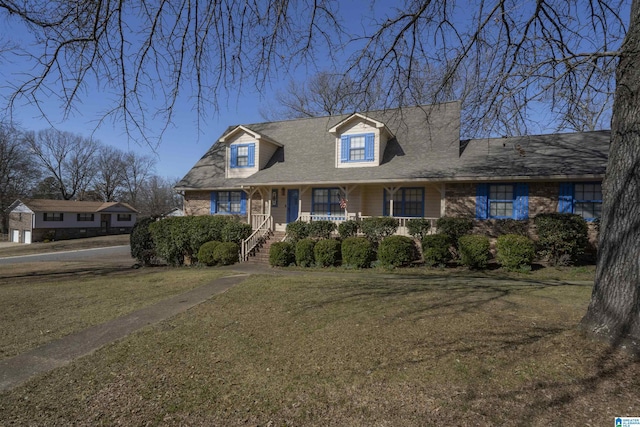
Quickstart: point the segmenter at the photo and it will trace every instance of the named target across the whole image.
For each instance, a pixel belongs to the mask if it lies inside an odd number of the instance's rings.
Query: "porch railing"
[[[299,221],[308,222],[323,220],[332,221],[338,225],[347,220],[360,220],[371,217],[369,216],[358,216],[355,214],[350,214],[346,216],[342,215],[343,216],[337,215],[336,216],[330,215],[316,215],[304,214],[299,217]],[[398,220],[399,225],[396,234],[399,235],[410,236],[407,226],[407,222],[413,219],[418,219],[415,217],[393,217]],[[436,231],[436,223],[439,218],[419,218],[427,220],[430,222],[430,234],[434,234]]]
[[[241,252],[240,256],[242,262],[247,261],[250,253],[257,246],[265,241],[267,237],[272,230],[273,220],[270,215],[252,215],[251,221],[254,231],[247,239],[243,240],[241,247]],[[263,220],[256,226],[254,226],[254,217],[256,224],[259,219]]]
[[[421,218],[413,217],[394,217],[398,222],[399,226],[395,234],[398,235],[410,236],[407,226],[407,222],[413,219],[419,219],[428,220],[430,223],[430,230],[429,234],[436,234],[436,223],[439,218],[429,218],[425,217]],[[360,216],[359,219],[369,218],[369,216]]]

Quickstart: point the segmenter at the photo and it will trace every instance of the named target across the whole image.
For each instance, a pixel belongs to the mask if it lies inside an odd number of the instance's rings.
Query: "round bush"
[[[457,248],[458,242],[461,236],[469,234],[473,228],[473,223],[470,218],[454,217],[442,217],[437,220],[436,227],[438,233],[448,236],[450,243]]]
[[[313,238],[320,239],[329,239],[332,233],[336,230],[337,226],[334,222],[325,220],[319,220],[308,223],[307,229],[308,231],[308,236]]]
[[[378,260],[384,265],[395,267],[405,266],[417,259],[417,253],[414,241],[410,237],[395,235],[385,238],[380,244],[378,250]]]
[[[292,243],[286,242],[276,242],[271,245],[269,253],[269,262],[271,266],[280,267],[287,267],[295,262],[295,258],[294,247]]]
[[[214,249],[213,254],[214,261],[218,264],[223,265],[231,265],[239,261],[239,245],[233,242],[222,242],[217,245]]]
[[[481,235],[463,235],[458,242],[458,247],[462,264],[470,268],[485,268],[488,262],[490,253],[489,251],[490,247],[489,237]]]
[[[308,223],[300,221],[295,221],[287,224],[286,229],[287,238],[289,241],[294,243],[305,238],[309,237],[309,230]]]
[[[216,248],[221,242],[217,241],[211,241],[203,244],[200,248],[198,252],[198,261],[203,264],[210,266],[216,265],[215,255],[214,257],[214,252]]]
[[[585,220],[580,216],[575,214],[557,213],[544,213],[536,216],[534,220],[537,232],[539,238],[538,242],[542,254],[547,257],[549,262],[553,265],[567,265],[576,262],[580,256],[584,253],[588,243],[588,227]]]
[[[233,242],[239,245],[243,242],[242,241],[250,236],[252,232],[252,228],[250,224],[244,223],[237,221],[231,221],[224,225],[221,231],[222,241],[227,242]]]
[[[496,244],[498,262],[507,270],[517,270],[530,267],[535,255],[535,246],[532,240],[525,236],[514,234],[506,234],[499,237]]]
[[[423,218],[414,218],[409,220],[406,224],[408,232],[410,235],[422,241],[431,231],[431,220]]]
[[[303,267],[310,267],[315,265],[314,248],[316,242],[311,239],[304,239],[297,242],[295,246],[295,257],[296,265]]]
[[[449,236],[442,234],[425,235],[422,242],[423,257],[426,265],[431,266],[445,264],[451,259],[450,244]]]
[[[391,217],[371,217],[362,219],[360,226],[360,229],[366,238],[374,243],[378,243],[383,239],[394,234],[399,226],[398,219]]]
[[[349,237],[343,240],[341,248],[342,254],[343,264],[359,268],[368,268],[375,259],[375,252],[372,243],[364,237]]]
[[[338,225],[338,232],[341,238],[344,239],[357,236],[359,229],[359,223],[354,220],[348,220],[343,222]]]
[[[321,240],[316,243],[314,249],[314,255],[316,264],[323,267],[334,266],[339,265],[341,258],[341,243],[334,239],[324,239],[326,240]]]

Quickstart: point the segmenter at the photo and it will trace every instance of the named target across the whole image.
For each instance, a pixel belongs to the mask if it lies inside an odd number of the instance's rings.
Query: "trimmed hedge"
[[[340,265],[341,259],[341,246],[340,242],[334,239],[324,239],[326,240],[321,240],[316,243],[314,249],[314,254],[316,265],[324,267]]]
[[[295,248],[295,259],[296,265],[303,267],[311,267],[315,265],[314,248],[316,243],[313,239],[302,239],[296,243]]]
[[[449,239],[450,243],[456,248],[458,248],[459,239],[464,235],[471,233],[473,226],[473,222],[470,218],[450,217],[445,216],[438,219],[436,223],[437,233],[446,235]]]
[[[232,242],[240,245],[244,239],[248,238],[252,233],[252,228],[250,224],[244,223],[237,221],[231,221],[224,225],[221,231],[222,241],[227,242]]]
[[[422,218],[415,218],[407,221],[407,228],[410,235],[422,241],[431,231],[431,220]]]
[[[575,214],[557,213],[544,213],[536,216],[534,220],[536,226],[538,238],[538,243],[541,254],[547,258],[550,264],[555,265],[569,265],[576,262],[580,256],[584,253],[588,243],[588,227],[585,220],[580,216]]]
[[[413,261],[417,259],[417,253],[414,240],[406,236],[393,235],[395,236],[390,236],[381,241],[378,250],[378,259],[383,265],[395,267],[399,267],[408,265]]]
[[[214,266],[217,262],[215,258],[214,252],[218,245],[219,245],[223,242],[215,241],[211,241],[203,244],[200,248],[198,252],[198,262],[210,266]]]
[[[293,221],[295,222],[288,223],[286,227],[286,232],[288,241],[294,243],[298,241],[309,237],[308,223],[300,221]]]
[[[271,266],[282,267],[287,267],[295,262],[295,258],[294,247],[292,243],[286,242],[276,242],[271,245],[269,253],[269,262]]]
[[[392,217],[371,217],[362,219],[360,225],[360,229],[366,238],[376,244],[385,238],[393,235],[396,231],[399,225],[398,220]]]
[[[421,241],[424,261],[427,266],[441,265],[446,263],[451,260],[452,256],[450,249],[451,244],[448,236],[444,234],[434,234],[425,236]]]
[[[147,266],[152,264],[156,257],[155,243],[148,226],[156,221],[156,217],[147,217],[138,220],[133,227],[130,236],[130,244],[131,256],[143,265]]]
[[[490,253],[489,251],[490,247],[490,242],[488,237],[483,235],[466,235],[459,237],[458,246],[462,264],[470,268],[485,268],[488,262]]]
[[[348,237],[343,240],[341,248],[342,254],[343,264],[359,268],[369,268],[375,259],[376,255],[371,242],[363,237]]]
[[[338,225],[338,231],[340,238],[345,239],[352,237],[356,237],[359,230],[360,226],[358,222],[354,220],[346,220]]]
[[[213,257],[215,262],[221,265],[231,265],[239,261],[239,254],[240,248],[238,244],[233,242],[222,242],[214,248],[213,253]]]
[[[329,239],[332,233],[336,230],[337,226],[334,222],[326,220],[319,220],[308,223],[307,227],[308,233],[308,237],[319,239]]]
[[[535,256],[535,246],[532,240],[525,236],[516,234],[506,234],[498,237],[496,245],[498,262],[507,270],[518,270],[526,268],[530,268],[532,262]]]

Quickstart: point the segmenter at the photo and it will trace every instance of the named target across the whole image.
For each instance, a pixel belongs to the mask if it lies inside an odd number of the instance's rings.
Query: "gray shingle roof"
[[[381,165],[376,167],[335,168],[335,137],[328,130],[350,115],[344,115],[242,125],[282,144],[264,169],[247,178],[225,179],[225,145],[216,142],[175,187],[182,190],[211,189],[258,185],[315,184],[406,181],[418,179],[436,181],[520,177],[574,176],[603,174],[608,152],[609,131],[598,132],[460,141],[460,105],[458,101],[444,104],[362,113],[370,118],[383,122],[395,137],[388,142]],[[225,134],[236,127],[229,127]]]
[[[133,213],[137,212],[133,207],[123,202],[103,202],[62,200],[40,199],[22,199],[15,202],[11,205],[12,207],[21,202],[34,212],[61,212],[84,213],[94,213],[103,212],[118,211],[111,208],[122,207]]]

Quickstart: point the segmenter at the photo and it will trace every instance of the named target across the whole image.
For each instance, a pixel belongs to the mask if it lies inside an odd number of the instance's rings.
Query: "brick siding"
[[[184,209],[185,215],[209,215],[211,207],[211,193],[204,191],[198,191],[196,192],[185,192],[184,201]]]

